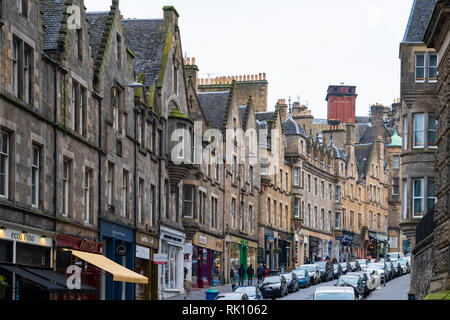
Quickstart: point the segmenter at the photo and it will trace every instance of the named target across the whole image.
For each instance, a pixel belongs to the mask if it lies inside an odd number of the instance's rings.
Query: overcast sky
[[[400,96],[400,71],[399,48],[408,20],[413,0],[229,0],[225,1],[209,0],[122,0],[119,5],[125,18],[163,18],[163,5],[173,5],[180,15],[179,21],[183,51],[190,57],[195,57],[202,77],[227,76],[266,73],[269,84],[269,110],[273,108],[279,98],[296,100],[299,95],[302,102],[307,100],[315,118],[327,118],[326,92],[329,85],[344,83],[357,86],[357,115],[367,115],[371,103],[380,103],[389,105]],[[112,0],[84,0],[88,11],[108,11]]]

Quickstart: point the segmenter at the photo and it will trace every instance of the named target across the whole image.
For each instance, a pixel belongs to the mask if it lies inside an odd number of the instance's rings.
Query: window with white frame
[[[300,182],[299,172],[299,168],[294,168],[294,184],[295,186],[299,186]]]
[[[128,204],[129,184],[129,172],[125,169],[123,169],[122,180],[122,216],[124,217],[128,217]]]
[[[10,134],[2,130],[0,132],[0,197],[7,198],[9,197],[9,167],[10,157],[9,153],[10,148],[9,144],[10,144]]]
[[[428,53],[428,80],[431,82],[436,82],[438,73],[437,71],[438,65],[438,54],[436,53]]]
[[[68,217],[70,213],[71,209],[71,201],[72,197],[71,195],[72,165],[72,161],[69,159],[64,159],[63,164],[63,197],[62,201],[63,205],[63,216]]]
[[[294,217],[296,218],[300,218],[300,201],[297,197],[294,201]]]
[[[271,223],[271,200],[269,197],[267,200],[266,220],[266,223],[269,224]]]
[[[19,69],[20,49],[20,44],[18,39],[14,38],[12,44],[12,51],[13,71],[13,93],[15,97],[19,97]]]
[[[414,128],[413,135],[413,147],[416,148],[424,148],[425,138],[425,134],[424,136],[425,130],[425,118],[423,113],[419,114],[414,114],[413,117],[413,123],[414,125],[413,130]]]
[[[341,201],[341,188],[340,186],[336,186],[335,191],[335,202],[340,203]]]
[[[392,190],[392,194],[395,196],[398,196],[399,194],[399,178],[393,178]]]
[[[341,213],[337,212],[335,215],[335,228],[336,230],[340,230],[341,228]]]
[[[107,204],[110,206],[112,206],[114,201],[114,190],[115,172],[115,168],[114,163],[110,162],[108,162],[107,173]]]
[[[24,44],[23,72],[23,99],[26,103],[31,104],[32,86],[33,88],[32,75],[32,65],[33,57],[32,52],[33,52],[32,48]]]
[[[424,212],[424,178],[421,178],[417,179],[413,179],[413,218],[423,216]]]
[[[191,185],[184,185],[183,190],[183,196],[184,194],[183,203],[183,217],[193,219],[194,217],[194,210],[195,204],[194,206],[195,200],[195,187]]]
[[[31,188],[31,198],[32,206],[37,208],[39,206],[40,188],[40,147],[36,145],[33,145],[32,150],[32,165]]]
[[[253,206],[251,205],[249,205],[248,216],[248,232],[251,233],[253,229]]]
[[[408,118],[406,115],[403,120],[403,150],[407,150],[408,146]]]
[[[90,222],[91,212],[91,170],[90,170],[86,168],[84,172],[84,185],[83,189],[84,193],[84,205],[83,220],[86,224]]]
[[[402,182],[402,216],[403,220],[406,220],[407,218],[407,197],[408,193],[407,188],[407,181],[405,178]]]
[[[396,155],[394,155],[393,158],[393,169],[399,169],[400,167],[400,156]]]
[[[425,72],[426,68],[425,63],[425,58],[426,54],[424,53],[416,53],[415,58],[415,78],[416,82],[425,82]]]
[[[236,219],[236,200],[237,199],[233,198],[231,200],[231,225],[233,229],[235,227]]]
[[[285,207],[284,225],[284,229],[285,228],[287,229],[289,225],[288,220],[289,222],[289,209],[287,205]]]
[[[138,186],[138,190],[137,209],[137,216],[138,224],[142,224],[143,220],[143,216],[144,200],[144,181],[143,179],[139,179]]]
[[[240,209],[240,230],[244,231],[245,229],[245,203],[243,202],[241,202]]]

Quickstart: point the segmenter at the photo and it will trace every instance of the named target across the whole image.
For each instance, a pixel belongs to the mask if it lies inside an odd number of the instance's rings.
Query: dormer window
[[[17,7],[18,5],[19,12],[21,15],[28,19],[28,0],[18,0]]]

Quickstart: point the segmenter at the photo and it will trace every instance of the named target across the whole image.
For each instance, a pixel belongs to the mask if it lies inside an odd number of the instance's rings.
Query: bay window
[[[294,202],[294,217],[296,218],[300,218],[300,200],[296,198]]]
[[[418,179],[414,179],[413,182],[413,218],[418,217],[422,217],[424,213],[424,181],[423,177]]]
[[[436,115],[430,114],[428,116],[428,146],[431,147],[436,148],[436,132],[437,120],[435,116]]]
[[[299,177],[299,168],[294,168],[294,184],[295,186],[299,186],[300,182]]]
[[[428,178],[427,195],[427,212],[428,212],[433,209],[437,201],[436,195],[435,192],[435,180],[430,178]]]
[[[424,148],[424,127],[425,129],[424,123],[425,117],[424,119],[424,114],[414,114],[413,119],[413,147],[416,148]]]
[[[425,53],[417,53],[415,56],[415,76],[416,82],[425,82]]]

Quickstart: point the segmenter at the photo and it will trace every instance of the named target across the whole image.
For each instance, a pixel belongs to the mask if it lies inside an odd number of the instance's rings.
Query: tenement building
[[[431,233],[433,250],[431,262],[432,272],[429,291],[431,293],[429,298],[439,299],[448,294],[450,287],[449,270],[450,272],[450,233],[449,224],[450,204],[449,200],[450,196],[450,189],[449,185],[450,177],[450,162],[449,147],[450,143],[449,124],[449,99],[448,95],[449,89],[449,47],[450,31],[448,22],[450,18],[450,6],[449,1],[438,1],[431,16],[430,21],[424,36],[424,41],[429,48],[434,48],[438,54],[439,60],[437,71],[438,75],[437,81],[436,93],[438,97],[438,102],[436,106],[436,118],[438,123],[436,133],[436,141],[438,149],[436,155],[435,169],[436,171],[436,192],[437,202],[435,206],[434,217],[435,230]]]
[[[432,214],[436,201],[436,173],[435,166],[437,147],[436,131],[437,123],[437,107],[439,99],[436,93],[438,73],[437,69],[440,58],[439,54],[434,47],[427,47],[423,40],[425,29],[432,14],[437,0],[416,0],[413,5],[404,37],[400,45],[401,73],[401,101],[402,105],[401,124],[403,150],[401,156],[401,185],[402,193],[401,197],[402,209],[400,226],[408,239],[410,248],[416,247],[416,227],[427,212]],[[432,253],[431,246],[422,246],[420,250],[416,248],[412,258],[411,285],[410,293],[421,299],[428,290],[429,282],[431,278],[431,261]],[[416,281],[416,271],[420,274],[420,281]]]

